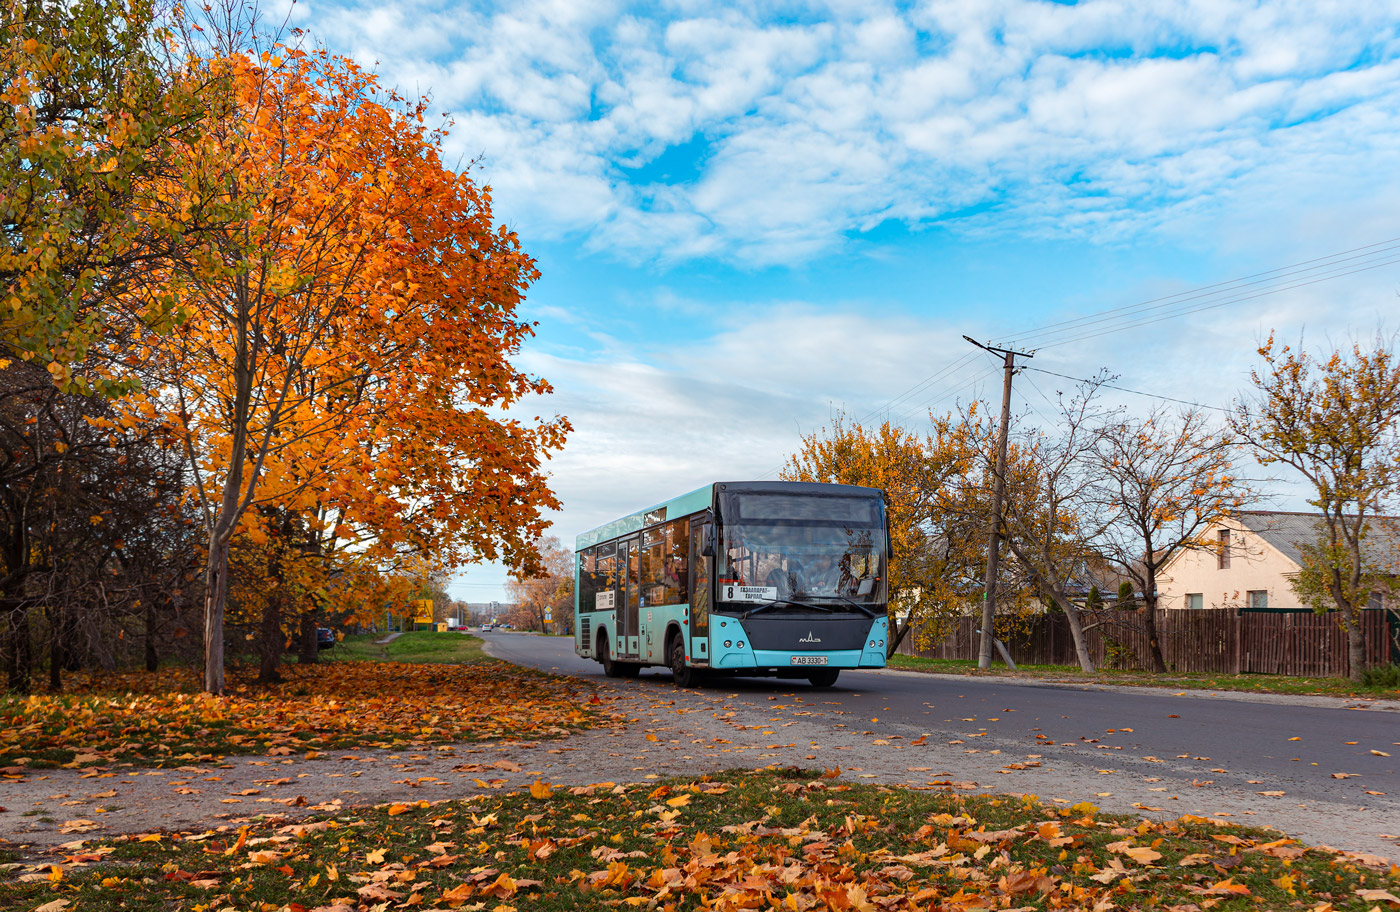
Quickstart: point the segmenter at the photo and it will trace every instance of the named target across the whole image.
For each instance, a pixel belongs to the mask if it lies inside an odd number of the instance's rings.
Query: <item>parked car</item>
[[[318,627],[316,632],[317,634],[317,644],[318,650],[334,647],[337,641],[334,630],[330,628]]]

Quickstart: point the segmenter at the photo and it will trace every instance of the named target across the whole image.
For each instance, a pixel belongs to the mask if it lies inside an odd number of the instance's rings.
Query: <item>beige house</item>
[[[1158,576],[1159,606],[1166,609],[1245,608],[1309,609],[1291,589],[1290,580],[1301,568],[1303,545],[1317,540],[1319,514],[1270,511],[1241,511],[1211,526],[1204,537],[1214,545],[1212,549],[1181,552],[1164,566]],[[1379,517],[1368,543],[1371,548],[1383,551],[1392,559],[1400,541],[1400,528],[1391,517]],[[1374,594],[1372,607],[1383,607],[1382,594]],[[1376,563],[1389,564],[1387,559]]]

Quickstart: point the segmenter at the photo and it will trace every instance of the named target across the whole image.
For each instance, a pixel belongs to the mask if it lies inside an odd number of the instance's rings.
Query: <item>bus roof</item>
[[[711,483],[679,496],[635,512],[578,535],[576,541],[576,551],[638,530],[665,519],[674,519],[708,509],[712,506],[714,490],[718,484],[732,490],[774,493],[816,493],[847,496],[883,496],[881,489],[861,486],[826,483],[783,481],[740,481]],[[664,516],[654,516],[664,509]]]

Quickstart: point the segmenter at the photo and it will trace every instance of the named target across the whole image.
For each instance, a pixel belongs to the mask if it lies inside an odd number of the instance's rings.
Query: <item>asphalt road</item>
[[[1385,838],[1400,833],[1400,706],[1393,702],[1089,686],[881,670],[843,672],[836,688],[813,690],[803,681],[725,678],[709,688],[749,701],[798,696],[821,710],[813,720],[849,735],[853,724],[882,739],[902,738],[906,744],[927,734],[927,745],[941,744],[943,757],[960,752],[1040,757],[1062,778],[1106,787],[1110,771],[1118,782],[1156,783],[1147,792],[1174,792],[1223,806],[1255,807],[1246,813],[1293,819],[1326,817],[1327,826],[1293,828],[1334,839],[1355,824],[1383,841],[1368,843],[1372,851],[1386,844],[1396,856],[1397,842]],[[485,634],[491,654],[518,664],[604,682],[600,665],[573,655],[571,639],[503,633]],[[668,671],[653,667],[636,680],[608,683],[659,696],[677,693]]]

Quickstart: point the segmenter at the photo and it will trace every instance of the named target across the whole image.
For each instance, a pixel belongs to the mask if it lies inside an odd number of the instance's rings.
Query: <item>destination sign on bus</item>
[[[749,586],[725,583],[721,585],[721,600],[735,602],[766,602],[776,600],[778,596],[778,587],[754,586]]]

